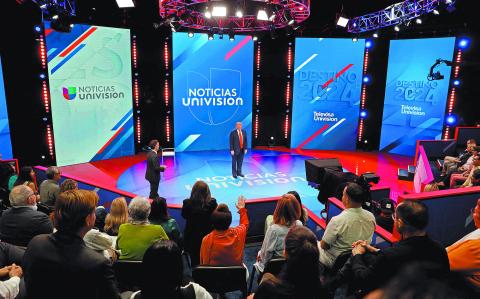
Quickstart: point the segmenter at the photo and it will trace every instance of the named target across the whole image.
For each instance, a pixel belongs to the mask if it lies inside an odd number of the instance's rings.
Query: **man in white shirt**
[[[332,218],[328,224],[322,239],[319,243],[320,258],[320,262],[328,268],[332,268],[338,256],[345,252],[351,251],[353,242],[361,239],[371,242],[376,225],[374,215],[370,212],[362,209],[362,204],[366,198],[366,194],[362,187],[355,183],[349,183],[345,188],[343,192],[342,201],[346,209],[338,215]]]

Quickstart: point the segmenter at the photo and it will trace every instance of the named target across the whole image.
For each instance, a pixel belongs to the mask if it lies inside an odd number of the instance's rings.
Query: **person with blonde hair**
[[[128,209],[126,201],[124,197],[118,197],[112,201],[110,209],[110,213],[106,216],[105,221],[104,232],[112,236],[117,236],[119,229],[120,225],[128,222]]]
[[[68,190],[77,190],[78,188],[78,184],[75,180],[71,179],[65,179],[60,185],[60,193],[64,192]]]

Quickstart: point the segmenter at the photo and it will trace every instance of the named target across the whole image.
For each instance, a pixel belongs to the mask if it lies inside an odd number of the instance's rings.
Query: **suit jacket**
[[[25,253],[23,260],[24,277],[28,299],[42,299],[46,298],[55,299],[78,299],[92,298],[103,299],[120,299],[117,283],[111,263],[101,254],[87,247],[80,236],[57,232],[53,234],[36,236],[30,243]]]
[[[147,166],[145,175],[145,179],[149,181],[150,182],[155,182],[160,181],[160,176],[161,178],[160,172],[164,171],[165,169],[164,168],[160,166],[160,158],[157,153],[153,152],[155,151],[150,151],[147,155]]]
[[[30,207],[17,207],[15,208],[11,208],[5,211],[0,218],[0,239],[3,241],[14,245],[26,247],[32,238],[40,234],[47,234],[52,233],[53,229],[52,223],[47,214],[35,210]]]
[[[234,151],[235,155],[236,154],[240,153],[241,150],[244,150],[248,148],[247,139],[247,134],[245,130],[244,129],[240,130],[242,131],[243,141],[243,149],[240,148],[240,140],[239,135],[237,131],[237,129],[231,131],[229,139],[230,141],[230,151]]]

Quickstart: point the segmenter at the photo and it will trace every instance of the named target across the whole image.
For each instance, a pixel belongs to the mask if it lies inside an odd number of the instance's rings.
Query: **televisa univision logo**
[[[116,90],[115,86],[79,86],[77,87],[71,86],[67,87],[62,87],[63,92],[63,96],[68,102],[78,97],[79,100],[116,99],[121,99],[125,97],[124,92],[118,91]]]

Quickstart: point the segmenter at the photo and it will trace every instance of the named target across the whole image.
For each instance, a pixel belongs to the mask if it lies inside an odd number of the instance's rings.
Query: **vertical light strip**
[[[166,136],[167,142],[170,142],[171,129],[170,128],[170,119],[168,115],[166,117]]]
[[[133,94],[135,109],[133,110],[137,113],[137,117],[135,119],[134,124],[136,139],[137,144],[141,144],[142,140],[141,139],[141,125],[140,104],[139,99],[140,95],[139,84],[138,72],[137,51],[137,46],[136,35],[132,35],[132,42],[131,44],[133,72],[134,76],[133,83]]]
[[[287,139],[289,138],[290,116],[289,118],[291,108],[290,106],[291,102],[292,90],[292,82],[293,52],[293,46],[292,42],[288,42],[287,57],[287,78],[285,90],[285,104],[286,112],[285,110],[284,129],[284,138]]]
[[[259,43],[256,43],[257,48],[255,56],[255,68],[257,73],[256,75],[254,91],[254,100],[255,105],[254,112],[254,123],[253,121],[254,129],[253,127],[254,134],[254,138],[258,140],[259,132],[259,114],[261,90],[260,87],[260,81],[261,51],[261,42],[257,42]]]
[[[461,49],[458,49],[454,60],[453,78],[451,80],[449,94],[447,104],[447,113],[446,117],[448,117],[452,115],[456,99],[456,88],[454,84],[451,83],[455,80],[458,79],[460,70],[460,65],[462,61],[462,55],[463,53]],[[443,139],[445,140],[450,138],[450,132],[452,128],[453,130],[453,126],[446,125],[445,128],[443,135]]]
[[[171,96],[169,84],[169,74],[170,60],[169,39],[167,38],[164,42],[164,54],[163,52],[164,58],[165,77],[164,84],[164,102],[166,107],[167,113],[165,120],[165,129],[166,141],[170,143],[171,137],[171,123],[170,116],[167,114],[170,113],[170,96]]]
[[[363,79],[367,73],[368,68],[369,56],[369,50],[367,47],[365,48],[363,65],[362,78],[361,96],[360,101],[360,113],[365,110],[366,98],[366,83]],[[364,119],[361,115],[358,128],[358,139],[357,137],[358,142],[361,142],[363,137],[364,129]]]

